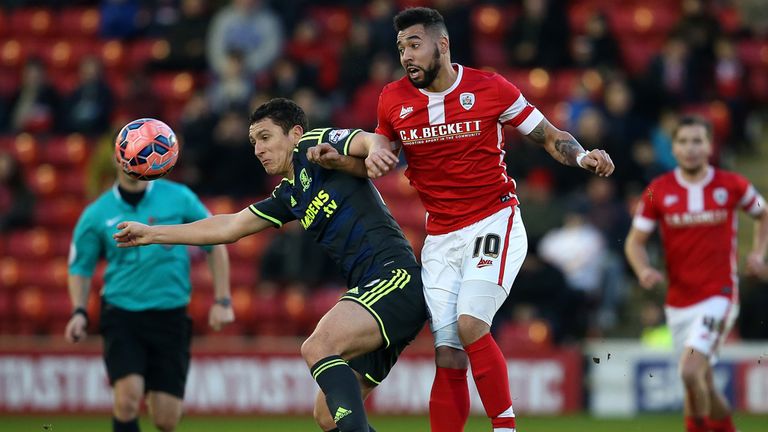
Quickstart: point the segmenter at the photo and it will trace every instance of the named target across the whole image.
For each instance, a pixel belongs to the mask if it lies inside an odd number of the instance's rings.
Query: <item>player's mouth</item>
[[[414,80],[418,79],[419,75],[421,72],[421,68],[419,68],[415,66],[409,66],[405,68],[407,72],[409,77],[413,80]]]

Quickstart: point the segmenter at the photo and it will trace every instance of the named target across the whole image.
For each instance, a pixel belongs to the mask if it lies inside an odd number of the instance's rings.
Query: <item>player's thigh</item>
[[[456,306],[462,277],[460,270],[463,246],[460,233],[455,232],[447,234],[427,236],[421,253],[422,267],[421,274],[425,301],[429,312],[431,329],[433,333],[448,326],[454,328],[457,319]]]
[[[686,352],[695,351],[709,358],[711,365],[716,363],[718,350],[723,340],[732,327],[738,314],[738,305],[732,303],[728,298],[715,296],[693,305],[680,308],[666,306],[665,310],[668,325],[672,334],[675,352],[681,359],[685,358]]]
[[[471,226],[471,230],[463,231],[463,239],[467,246],[464,250],[462,265],[462,286],[470,281],[486,281],[502,287],[508,294],[527,254],[528,243],[525,229],[519,208],[509,206]]]
[[[335,354],[347,359],[375,350],[383,344],[383,339],[379,330],[379,326],[373,316],[360,304],[350,301],[340,301],[321,318],[313,332],[302,347],[302,352],[309,364],[319,360],[324,356]],[[317,353],[317,349],[323,349],[324,353]],[[321,358],[306,358],[318,356]]]
[[[154,311],[146,316],[144,323],[144,330],[147,343],[149,347],[148,351],[147,370],[145,376],[147,391],[162,392],[183,399],[191,358],[192,323],[183,308],[166,311]]]
[[[150,391],[147,395],[147,405],[151,416],[154,423],[164,429],[173,429],[179,422],[181,418],[183,410],[182,408],[183,400],[177,396],[161,391]]]

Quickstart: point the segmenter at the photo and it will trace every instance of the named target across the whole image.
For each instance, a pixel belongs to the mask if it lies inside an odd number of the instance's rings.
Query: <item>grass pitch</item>
[[[681,415],[672,415],[644,415],[629,419],[595,419],[586,415],[575,415],[552,417],[531,417],[521,416],[518,422],[518,432],[676,432],[684,430]],[[318,432],[311,418],[305,417],[254,417],[232,416],[204,417],[190,416],[183,419],[177,432],[281,432]],[[0,429],[4,432],[107,432],[111,430],[111,422],[107,416],[46,416],[42,415],[12,416],[0,416]],[[371,417],[371,424],[380,432],[429,432],[428,418],[419,416],[412,417],[390,416],[388,417]],[[748,415],[738,415],[735,419],[740,432],[768,432],[768,416]],[[486,418],[472,417],[464,432],[490,432],[490,426]],[[155,430],[145,415],[141,422],[142,431],[146,432]]]

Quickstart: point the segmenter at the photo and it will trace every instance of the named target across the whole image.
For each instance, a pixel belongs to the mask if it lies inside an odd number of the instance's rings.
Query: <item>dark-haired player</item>
[[[766,275],[765,255],[768,248],[768,213],[764,200],[747,179],[740,175],[710,166],[708,161],[712,153],[711,128],[707,122],[697,117],[686,117],[681,120],[674,132],[672,148],[678,168],[655,179],[644,192],[625,245],[626,255],[641,285],[648,290],[664,281],[664,276],[650,264],[645,246],[656,225],[660,226],[669,282],[665,309],[668,325],[672,332],[675,354],[680,360],[680,373],[685,388],[684,411],[687,432],[735,432],[730,409],[724,397],[714,386],[712,372],[720,345],[730,330],[738,314],[739,306],[737,271],[737,227],[736,210],[741,209],[756,219],[754,243],[747,261],[747,272],[758,275]]]
[[[384,87],[379,99],[377,132],[387,137],[388,144],[379,142],[367,155],[366,166],[374,178],[392,169],[392,150],[403,149],[408,163],[405,174],[418,192],[427,212],[427,236],[422,253],[422,274],[435,342],[437,370],[430,398],[430,419],[432,430],[438,432],[462,431],[469,412],[469,398],[466,374],[469,363],[484,407],[495,431],[514,432],[515,425],[505,359],[490,333],[493,317],[507,297],[527,251],[527,240],[518,205],[514,180],[507,174],[504,162],[504,126],[511,126],[541,145],[558,161],[568,166],[578,166],[601,176],[611,175],[614,167],[610,157],[602,150],[585,151],[571,135],[552,126],[536,108],[529,104],[517,88],[498,74],[451,63],[449,37],[442,16],[432,8],[411,8],[403,11],[394,18],[401,64],[407,76]]]
[[[122,247],[152,244],[212,244],[229,243],[270,227],[278,227],[296,219],[339,264],[350,288],[341,299],[319,322],[314,332],[302,345],[301,352],[321,390],[315,408],[315,418],[324,431],[370,431],[362,401],[387,375],[400,353],[422,328],[426,320],[426,309],[421,280],[421,272],[411,247],[371,182],[363,172],[354,177],[341,171],[326,169],[307,160],[307,151],[320,143],[330,143],[339,154],[362,156],[378,140],[386,140],[378,135],[357,130],[324,128],[307,131],[307,118],[299,106],[287,99],[274,99],[260,107],[252,114],[249,135],[256,156],[269,174],[285,177],[270,197],[234,214],[217,215],[190,224],[148,226],[132,222],[121,223],[115,238]]]

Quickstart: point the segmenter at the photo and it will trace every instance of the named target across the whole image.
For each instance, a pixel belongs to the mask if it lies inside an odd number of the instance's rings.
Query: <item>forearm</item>
[[[228,214],[216,215],[190,223],[174,225],[155,225],[150,227],[150,243],[157,244],[213,245],[218,244],[231,243],[239,239],[233,231],[229,228],[233,221],[234,215]]]
[[[768,249],[768,210],[764,210],[759,218],[755,222],[753,241],[753,253],[760,253],[764,258]]]
[[[630,241],[628,240],[625,245],[625,253],[628,261],[636,276],[640,277],[641,273],[650,266],[650,261],[644,244],[634,241]]]
[[[68,287],[69,295],[73,308],[86,308],[87,304],[90,287],[90,277],[88,277],[77,275],[68,275]]]
[[[338,170],[346,173],[356,177],[364,178],[368,177],[365,160],[358,157],[350,156],[340,156]]]
[[[230,286],[229,261],[227,249],[224,245],[215,245],[213,249],[207,256],[207,263],[212,276],[214,293],[214,298],[231,298]]]
[[[581,154],[587,152],[569,132],[559,130],[544,119],[540,123],[536,128],[527,135],[529,139],[541,145],[554,159],[563,164],[569,166],[579,166],[577,162],[577,157]]]

